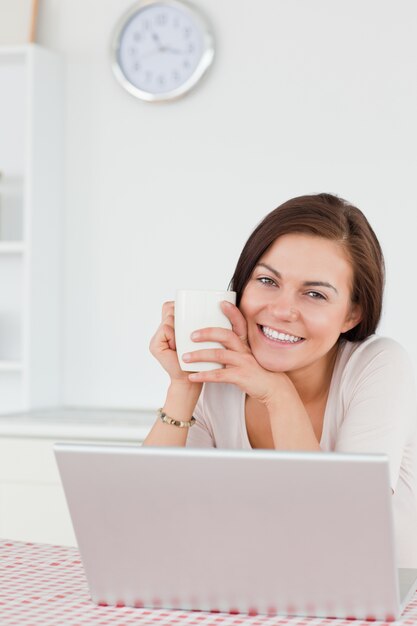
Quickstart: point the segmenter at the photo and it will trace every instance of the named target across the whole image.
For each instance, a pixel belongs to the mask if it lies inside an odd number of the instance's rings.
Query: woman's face
[[[248,340],[253,354],[261,366],[268,370],[288,372],[307,367],[325,358],[337,341],[340,334],[354,327],[360,320],[360,311],[351,302],[351,294],[353,271],[344,249],[336,242],[313,235],[296,233],[280,236],[259,260],[244,290],[239,307],[247,322],[248,328]]]

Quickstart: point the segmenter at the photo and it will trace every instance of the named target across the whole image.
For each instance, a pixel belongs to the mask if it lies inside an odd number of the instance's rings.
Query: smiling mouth
[[[292,345],[299,344],[305,340],[305,338],[293,335],[280,332],[273,329],[267,326],[258,325],[258,327],[262,333],[265,337],[280,344]]]

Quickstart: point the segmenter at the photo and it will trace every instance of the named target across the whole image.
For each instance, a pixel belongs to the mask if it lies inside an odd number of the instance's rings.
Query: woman
[[[226,349],[196,351],[183,356],[183,360],[220,362],[226,366],[222,369],[191,374],[180,369],[175,348],[174,302],[164,303],[162,322],[150,344],[151,351],[172,379],[162,411],[176,422],[169,424],[157,420],[144,444],[230,448],[274,448],[278,450],[294,450],[385,453],[389,456],[399,567],[417,567],[417,412],[412,367],[405,350],[393,340],[374,335],[381,314],[384,280],[384,260],[378,240],[362,212],[345,201],[328,193],[290,199],[265,217],[249,238],[240,256],[230,285],[237,293],[236,306],[225,301],[221,307],[232,323],[232,330],[215,328],[199,329],[191,337],[196,341],[219,341]]]

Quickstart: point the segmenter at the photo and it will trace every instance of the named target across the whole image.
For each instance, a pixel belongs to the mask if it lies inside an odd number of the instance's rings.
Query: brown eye
[[[314,291],[310,291],[306,293],[308,294],[306,295],[310,295],[312,299],[320,299],[324,300],[326,299],[325,296],[318,292]]]
[[[256,280],[262,284],[269,286],[272,286],[276,284],[275,281],[268,277],[260,277]]]

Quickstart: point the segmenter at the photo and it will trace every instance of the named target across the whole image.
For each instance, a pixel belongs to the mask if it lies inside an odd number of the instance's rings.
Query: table
[[[97,606],[91,601],[78,551],[76,548],[34,543],[14,542],[0,539],[0,626],[7,626],[175,626],[275,626],[279,625],[294,626],[369,626],[370,622],[320,618],[251,616],[239,614],[209,613],[194,611],[137,609],[125,607],[105,607]],[[417,625],[417,593],[406,609],[400,621],[389,624]]]

